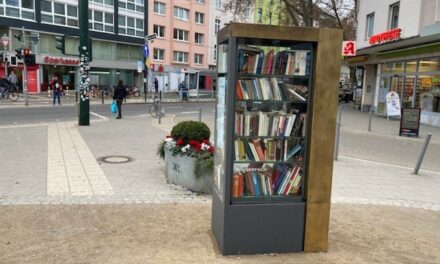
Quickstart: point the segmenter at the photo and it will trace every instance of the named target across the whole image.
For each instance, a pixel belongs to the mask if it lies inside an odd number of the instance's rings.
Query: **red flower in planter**
[[[207,144],[205,145],[209,145],[209,140],[208,139],[204,139],[203,141],[202,139],[202,143]]]
[[[214,154],[214,146],[211,145],[208,149],[208,151],[212,154]]]
[[[201,147],[201,145],[199,141],[195,140],[190,140],[189,144],[194,148],[197,152],[200,151]]]
[[[179,139],[176,141],[176,145],[183,145],[184,144],[184,140],[183,139]]]

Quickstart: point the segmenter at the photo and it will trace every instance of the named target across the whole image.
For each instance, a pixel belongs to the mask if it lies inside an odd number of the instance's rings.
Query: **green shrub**
[[[182,139],[186,145],[187,144],[188,144],[190,140],[195,140],[200,141],[205,140],[209,140],[210,136],[210,131],[208,126],[202,122],[194,121],[182,121],[174,126],[171,132],[171,135],[174,140]]]

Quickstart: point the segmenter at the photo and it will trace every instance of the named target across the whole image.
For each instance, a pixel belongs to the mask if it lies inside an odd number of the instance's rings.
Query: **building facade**
[[[386,94],[393,91],[399,95],[401,107],[412,107],[421,108],[421,122],[440,127],[440,0],[403,0],[399,1],[391,0],[360,0],[358,4],[357,56],[348,58],[349,65],[357,67],[357,84],[362,93],[361,110],[367,111],[373,106],[374,112],[378,115],[386,115]]]
[[[34,93],[45,91],[51,78],[56,75],[66,89],[76,89],[79,82],[79,61],[78,57],[79,35],[79,12],[78,1],[70,0],[11,0],[9,1],[0,1],[0,35],[9,39],[9,43],[5,47],[2,63],[0,69],[0,76],[6,75],[13,70],[22,80],[23,61],[14,59],[16,54],[15,49],[22,48],[29,48],[36,56],[36,66],[27,66],[27,84],[29,92]],[[89,35],[91,39],[93,60],[90,64],[90,74],[91,84],[105,88],[116,84],[117,80],[122,80],[126,85],[142,87],[143,83],[142,74],[138,72],[138,60],[141,64],[143,60],[142,48],[147,26],[146,14],[147,6],[143,0],[94,0],[89,2]],[[65,55],[57,47],[57,42],[54,36],[65,36]]]
[[[156,33],[157,37],[149,44],[150,48],[150,55],[151,67],[150,76],[157,79],[159,84],[159,89],[163,91],[177,91],[180,82],[185,81],[187,87],[191,88],[212,89],[212,78],[200,77],[200,73],[208,69],[210,10],[210,1],[200,0],[193,0],[189,1],[185,0],[149,0],[149,32]]]

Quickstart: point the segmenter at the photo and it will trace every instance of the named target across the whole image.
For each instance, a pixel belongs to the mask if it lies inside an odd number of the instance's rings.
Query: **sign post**
[[[88,17],[88,1],[84,0],[79,0],[79,18],[80,44],[79,48],[80,70],[80,83],[79,90],[80,88],[79,111],[79,126],[86,126],[90,125],[90,120],[89,83],[89,53],[89,40]]]

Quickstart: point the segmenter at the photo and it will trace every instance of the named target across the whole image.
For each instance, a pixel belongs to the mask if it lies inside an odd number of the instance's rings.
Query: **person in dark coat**
[[[118,115],[116,118],[116,119],[120,119],[122,118],[121,111],[122,103],[127,94],[126,90],[123,86],[123,84],[122,80],[119,80],[113,96],[113,100],[117,100],[116,101],[118,108]]]
[[[158,88],[159,86],[157,77],[156,79],[155,77],[154,82],[155,93],[158,93]]]

